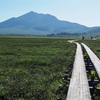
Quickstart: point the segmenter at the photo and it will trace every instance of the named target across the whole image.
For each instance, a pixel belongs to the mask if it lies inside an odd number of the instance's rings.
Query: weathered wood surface
[[[81,45],[79,43],[75,43],[77,44],[77,47],[75,59],[73,67],[72,77],[71,78],[69,87],[67,96],[66,100],[91,100],[90,92],[86,73],[85,65],[83,57]]]
[[[98,75],[100,79],[100,60],[89,47],[83,43],[82,44],[86,50],[94,66],[98,74]]]

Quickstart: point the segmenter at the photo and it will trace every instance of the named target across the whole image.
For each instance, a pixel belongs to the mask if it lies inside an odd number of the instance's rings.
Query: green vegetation
[[[100,59],[100,39],[96,39],[98,40],[88,40],[80,41],[88,45],[96,54]]]
[[[21,37],[0,37],[0,100],[4,99],[5,100],[56,100],[57,96],[56,97],[56,92],[59,86],[62,82],[62,78],[64,74],[64,72],[72,60],[75,50],[75,44],[71,44],[67,42],[67,39],[61,38],[63,39],[57,38],[35,38],[25,37],[27,38]],[[66,99],[63,96],[64,100]]]
[[[86,44],[93,50],[96,55],[100,58],[100,40],[99,39],[97,40],[88,40],[80,41]],[[95,69],[94,65],[91,66],[93,67],[90,72],[87,73],[88,77],[88,79],[92,79],[92,81],[94,77],[94,80],[100,80]],[[93,93],[91,95],[93,100],[100,100],[100,97],[99,92],[100,94],[99,90],[96,90],[96,88]],[[100,81],[96,83],[95,82],[95,87],[98,88],[100,88]],[[84,56],[87,57],[88,57],[87,53],[85,52]],[[93,84],[93,83],[92,82],[92,84]]]

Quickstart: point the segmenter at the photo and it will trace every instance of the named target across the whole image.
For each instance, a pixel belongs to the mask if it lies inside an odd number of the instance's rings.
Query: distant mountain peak
[[[12,18],[0,23],[0,30],[2,30],[1,33],[3,32],[6,33],[10,32],[15,33],[22,33],[22,31],[24,35],[26,31],[26,35],[27,33],[27,32],[31,34],[35,34],[33,33],[37,34],[40,33],[44,34],[51,33],[68,32],[73,33],[77,32],[75,33],[80,33],[85,32],[89,30],[89,28],[83,25],[81,25],[79,24],[66,21],[59,20],[54,16],[50,14],[45,14],[39,13],[32,11],[29,12],[25,14],[15,18],[15,17]]]
[[[38,13],[31,11],[18,17],[19,18],[25,16],[27,17],[30,16],[38,15]]]
[[[33,14],[37,15],[48,16],[53,17],[57,18],[56,17],[50,14],[46,14],[34,12],[35,11],[31,11],[25,14],[26,15],[35,15]]]
[[[27,13],[25,14],[39,14],[37,12],[31,11]]]

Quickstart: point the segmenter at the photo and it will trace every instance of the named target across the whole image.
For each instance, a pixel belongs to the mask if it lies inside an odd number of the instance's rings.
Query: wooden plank
[[[88,46],[83,43],[82,44],[86,50],[95,68],[100,79],[100,60],[95,54]]]
[[[81,45],[79,43],[75,43],[77,44],[77,47],[75,59],[73,67],[72,77],[71,78],[69,87],[67,96],[66,100],[91,100],[90,92],[86,73],[85,65],[83,57]]]

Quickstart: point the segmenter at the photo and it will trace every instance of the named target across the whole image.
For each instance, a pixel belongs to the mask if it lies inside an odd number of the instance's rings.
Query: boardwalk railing
[[[86,50],[94,66],[96,70],[99,77],[100,79],[100,60],[89,47],[83,43],[82,44]]]
[[[85,65],[83,57],[81,45],[79,43],[75,43],[77,44],[77,47],[75,59],[73,68],[72,77],[71,78],[69,87],[67,96],[66,100],[91,100],[90,92],[87,78]]]

